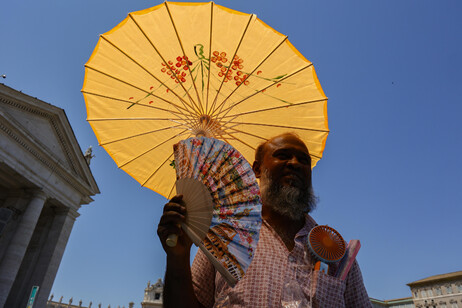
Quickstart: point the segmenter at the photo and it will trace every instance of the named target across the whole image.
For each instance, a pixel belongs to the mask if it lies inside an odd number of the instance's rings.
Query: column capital
[[[81,215],[75,210],[69,207],[62,206],[60,207],[56,207],[54,210],[56,214],[57,215],[69,217],[73,220],[74,220]]]
[[[75,210],[71,208],[68,208],[67,215],[69,217],[73,219],[73,220],[77,220],[75,219],[81,215]]]
[[[74,220],[81,215],[79,214],[81,213],[79,213],[75,210],[71,208],[69,210],[68,216],[72,217]]]
[[[43,189],[38,188],[36,189],[28,189],[27,191],[31,196],[34,199],[40,199],[44,201],[46,201],[48,199],[48,195],[43,191]]]

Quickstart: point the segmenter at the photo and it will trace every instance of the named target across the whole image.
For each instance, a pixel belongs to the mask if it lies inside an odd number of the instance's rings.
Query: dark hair
[[[303,142],[299,136],[299,135],[293,132],[286,132],[279,135],[277,135],[263,142],[258,145],[255,151],[255,161],[260,162],[264,159],[263,158],[265,150],[266,145],[275,139],[284,136],[291,136],[296,138],[302,141]]]

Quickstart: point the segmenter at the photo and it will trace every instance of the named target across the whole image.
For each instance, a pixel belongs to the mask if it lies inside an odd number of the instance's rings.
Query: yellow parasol
[[[132,13],[113,29],[101,36],[95,49],[85,67],[85,78],[82,91],[86,102],[88,119],[100,143],[120,167],[143,185],[169,198],[174,193],[175,173],[172,169],[173,161],[173,145],[180,140],[197,135],[221,139],[233,146],[249,161],[253,161],[255,148],[262,142],[285,131],[295,132],[306,142],[312,155],[312,168],[322,156],[328,132],[327,115],[327,100],[317,78],[313,65],[298,52],[285,36],[274,30],[253,15],[235,11],[212,3],[182,3],[166,2],[155,7]]]

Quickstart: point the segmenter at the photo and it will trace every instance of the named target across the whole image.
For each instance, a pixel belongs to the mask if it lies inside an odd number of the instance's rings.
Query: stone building
[[[82,204],[87,204],[93,201],[92,196],[100,192],[88,164],[91,153],[85,158],[79,146],[73,131],[63,110],[47,103],[0,84],[0,307],[25,307],[33,286],[40,286],[36,297],[34,307],[45,307],[75,219],[79,216],[78,211]]]
[[[372,298],[370,298],[372,305],[373,308],[386,308],[384,307],[391,308],[414,308],[415,306],[412,297],[408,297],[404,298],[395,299],[387,300],[380,300]]]
[[[462,308],[462,271],[461,271],[433,276],[412,282],[407,284],[411,289],[413,299],[416,307],[419,308],[424,308],[428,307],[433,308],[435,307],[440,308]]]
[[[145,290],[144,298],[142,304],[141,302],[142,308],[160,308],[162,307],[162,303],[163,289],[164,286],[161,279],[157,279],[159,280],[154,284],[150,284],[150,282],[148,282],[148,284]]]

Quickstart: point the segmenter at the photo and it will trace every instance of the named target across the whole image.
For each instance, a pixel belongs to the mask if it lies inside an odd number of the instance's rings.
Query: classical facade
[[[462,271],[433,276],[412,282],[407,284],[411,289],[413,299],[416,307],[419,308],[424,308],[428,307],[433,308],[435,307],[440,308],[462,308]]]
[[[161,279],[157,279],[159,280],[154,284],[151,284],[149,281],[145,291],[144,298],[142,304],[141,302],[142,308],[160,308],[162,307],[162,303],[163,289],[164,286]]]
[[[40,286],[33,307],[45,307],[53,283],[65,248],[75,220],[79,216],[78,211],[82,204],[87,204],[93,201],[91,197],[100,192],[88,166],[89,156],[85,159],[66,116],[63,110],[42,101],[0,84],[0,307],[26,307],[32,286]]]

